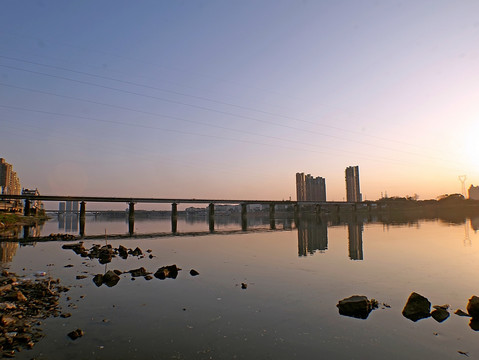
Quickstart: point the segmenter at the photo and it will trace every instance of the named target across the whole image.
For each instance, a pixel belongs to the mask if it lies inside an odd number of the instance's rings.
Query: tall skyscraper
[[[346,188],[347,202],[358,202],[362,201],[362,196],[360,192],[359,177],[359,166],[351,166],[346,168],[345,173]]]
[[[297,201],[326,201],[326,192],[325,179],[321,177],[314,177],[309,174],[305,175],[304,173],[296,173]]]

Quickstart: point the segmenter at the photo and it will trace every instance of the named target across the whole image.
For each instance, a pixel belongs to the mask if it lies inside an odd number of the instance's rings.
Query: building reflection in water
[[[67,213],[63,214],[59,214],[58,219],[58,228],[59,230],[63,230],[66,232],[76,232],[78,231],[79,221],[79,215],[75,213]]]
[[[1,263],[3,264],[11,262],[16,253],[16,251],[18,247],[18,242],[1,242],[0,245],[0,253]]]
[[[299,222],[298,227],[298,256],[305,256],[314,254],[316,251],[325,252],[328,247],[328,236],[327,223],[318,220],[317,222],[311,221],[303,221]]]
[[[349,257],[352,260],[363,260],[363,243],[362,239],[363,225],[364,224],[356,222],[348,223]]]
[[[471,217],[470,220],[471,227],[475,232],[479,230],[479,217]]]

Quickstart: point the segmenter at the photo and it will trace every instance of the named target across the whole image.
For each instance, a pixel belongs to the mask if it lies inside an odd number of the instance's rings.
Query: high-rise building
[[[13,169],[12,165],[6,162],[4,158],[0,158],[0,186],[2,194],[17,195],[21,195],[21,188],[20,181],[16,173]]]
[[[326,201],[326,192],[325,179],[321,177],[314,177],[309,174],[305,175],[304,173],[296,173],[297,201]]]
[[[345,173],[346,188],[347,202],[358,202],[362,201],[362,196],[360,192],[359,177],[359,166],[351,166],[346,168]]]

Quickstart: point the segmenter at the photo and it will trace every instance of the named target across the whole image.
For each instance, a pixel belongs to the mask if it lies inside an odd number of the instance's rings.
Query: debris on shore
[[[14,357],[16,352],[26,349],[31,349],[43,336],[40,326],[41,324],[40,319],[45,319],[51,316],[60,316],[59,301],[59,297],[61,292],[69,291],[69,288],[61,285],[59,280],[44,277],[33,280],[26,278],[20,277],[13,273],[3,270],[0,276],[0,306],[1,314],[0,353],[5,357]]]

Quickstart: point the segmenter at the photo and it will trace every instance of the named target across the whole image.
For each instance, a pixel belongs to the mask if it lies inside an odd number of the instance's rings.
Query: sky
[[[459,175],[466,175],[466,187],[479,184],[479,8],[478,0],[386,1],[288,1],[276,0],[246,1],[21,1],[5,0],[0,5],[0,156],[13,165],[24,187],[38,188],[41,194],[183,198],[296,200],[295,172],[303,172],[326,178],[327,200],[345,199],[345,167],[359,165],[362,199],[375,200],[383,195],[394,196],[418,195],[420,199],[432,199],[442,194],[462,192]]]

